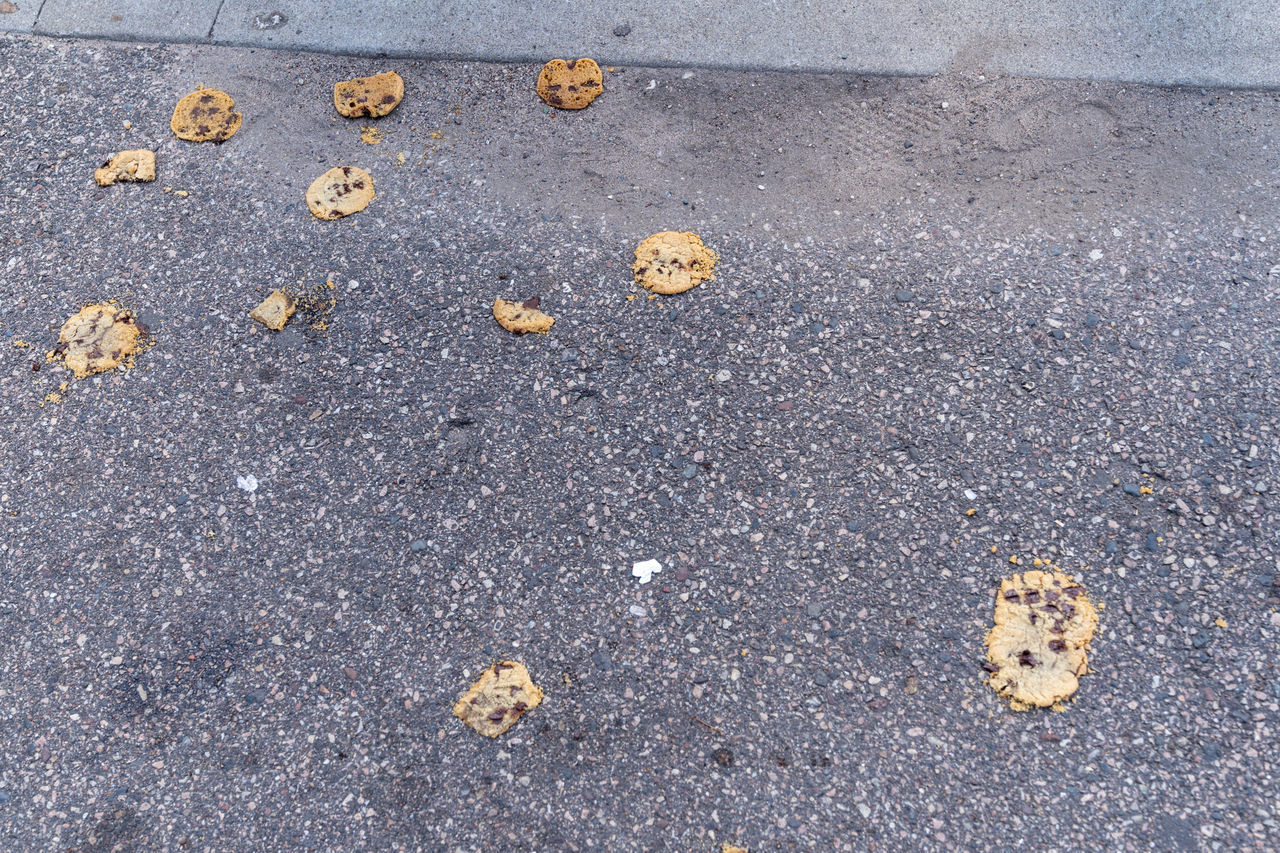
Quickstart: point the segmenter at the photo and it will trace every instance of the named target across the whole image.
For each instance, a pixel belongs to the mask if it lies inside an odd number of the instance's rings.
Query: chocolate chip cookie
[[[543,691],[532,683],[525,665],[512,661],[499,661],[482,673],[480,677],[455,704],[452,713],[477,732],[488,737],[496,737],[506,732],[528,711],[538,706],[543,698]]]
[[[227,93],[218,90],[202,88],[183,97],[176,106],[170,125],[175,135],[184,140],[200,142],[211,141],[220,144],[235,134],[241,126],[242,114],[234,111],[235,102]]]
[[[986,637],[988,683],[1017,710],[1052,706],[1072,695],[1078,687],[1078,678],[1087,671],[1089,644],[1098,625],[1097,609],[1080,584],[1057,572],[1029,571],[1004,580],[997,595],[993,628]]]
[[[603,77],[599,66],[593,59],[583,58],[572,62],[556,59],[549,61],[542,69],[537,80],[537,92],[546,103],[559,109],[576,110],[586,108],[603,90]]]
[[[548,331],[554,323],[554,318],[538,310],[540,302],[537,296],[521,302],[496,299],[492,308],[494,317],[503,328],[514,333],[543,333]]]
[[[636,282],[652,292],[665,295],[676,294],[689,290],[702,282],[714,279],[713,271],[718,258],[716,253],[704,246],[699,236],[691,232],[660,232],[645,239],[635,250],[636,259],[633,268]]]
[[[156,177],[155,160],[154,152],[144,149],[121,151],[110,158],[93,174],[97,185],[105,187],[120,182],[145,182],[154,181]]]
[[[397,72],[385,72],[368,77],[339,82],[335,84],[333,98],[335,107],[340,114],[348,118],[363,117],[379,117],[387,115],[400,103],[404,95],[404,81]]]
[[[373,179],[369,173],[357,167],[341,166],[329,170],[312,183],[306,193],[308,207],[316,218],[324,220],[333,220],[364,210],[375,196]]]
[[[59,342],[50,355],[55,359],[60,358],[79,380],[114,368],[126,361],[137,349],[142,330],[130,314],[110,303],[88,305],[66,321],[60,331]]]

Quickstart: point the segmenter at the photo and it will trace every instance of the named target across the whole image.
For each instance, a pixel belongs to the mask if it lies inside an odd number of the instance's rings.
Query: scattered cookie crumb
[[[403,100],[404,90],[404,80],[395,72],[385,72],[365,78],[358,78],[334,84],[334,105],[339,113],[347,118],[364,117],[381,117],[391,112]]]
[[[635,250],[636,259],[632,268],[636,282],[653,293],[667,295],[682,293],[705,281],[714,280],[714,267],[719,258],[716,253],[704,246],[699,236],[691,232],[660,232],[645,239]]]
[[[1031,570],[1004,580],[997,594],[993,627],[986,637],[988,682],[995,691],[1008,699],[1015,710],[1026,710],[1036,707],[1061,707],[1059,703],[1076,693],[1079,677],[1087,671],[1089,645],[1098,624],[1097,607],[1088,597],[1083,587],[1064,574]]]
[[[383,134],[381,130],[372,126],[364,126],[361,130],[360,136],[363,143],[371,145],[379,145],[383,140]]]
[[[543,691],[533,684],[525,665],[512,661],[499,661],[483,672],[480,677],[457,702],[453,709],[453,714],[478,733],[490,737],[496,737],[506,732],[527,712],[538,706],[543,698]]]
[[[554,318],[539,310],[540,299],[536,296],[522,302],[495,299],[492,308],[494,317],[503,328],[514,333],[546,333],[554,323]]]
[[[137,351],[143,330],[129,313],[110,303],[88,305],[65,322],[60,332],[59,342],[50,355],[52,359],[60,359],[80,379],[115,368],[123,363]]]
[[[742,847],[731,844],[728,842],[723,842],[721,849],[721,853],[749,853],[747,848]]]
[[[546,103],[559,109],[576,110],[586,108],[603,90],[603,80],[600,68],[593,59],[583,58],[572,62],[556,59],[547,62],[540,72],[536,88],[539,95]]]
[[[220,144],[235,134],[241,126],[242,114],[234,111],[235,102],[227,93],[218,90],[201,88],[183,97],[176,106],[171,121],[171,130],[180,138],[188,141],[203,142],[210,141]]]
[[[282,330],[289,319],[294,313],[297,307],[295,300],[280,289],[274,289],[271,294],[250,312],[250,317],[264,325],[268,328],[277,331]]]
[[[13,339],[12,344],[13,348],[23,349],[28,349],[31,345],[24,340],[20,339]]]
[[[155,160],[155,153],[145,148],[135,150],[123,150],[109,158],[102,167],[94,171],[94,179],[99,186],[105,187],[121,182],[147,182],[154,181],[156,177]]]

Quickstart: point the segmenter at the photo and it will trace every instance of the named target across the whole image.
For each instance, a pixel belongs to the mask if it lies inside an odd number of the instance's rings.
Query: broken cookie
[[[143,331],[129,313],[109,303],[88,305],[66,321],[61,329],[58,344],[50,354],[51,358],[61,358],[66,366],[80,379],[117,367],[136,351]]]
[[[235,102],[230,96],[219,90],[202,88],[183,97],[176,106],[171,121],[171,129],[179,138],[190,141],[223,143],[237,132],[242,122],[242,114],[234,111]]]
[[[375,196],[373,180],[369,173],[357,167],[343,166],[331,169],[315,180],[306,192],[306,201],[313,215],[322,220],[333,220],[364,210]]]
[[[264,325],[268,328],[277,331],[282,330],[288,320],[294,313],[297,307],[294,299],[280,289],[274,289],[271,294],[250,312],[250,317]]]
[[[547,104],[560,109],[578,110],[587,107],[603,90],[601,69],[593,59],[584,58],[572,62],[556,59],[549,61],[542,69],[537,80],[537,93]]]
[[[1004,580],[997,595],[993,627],[986,637],[988,683],[1017,710],[1052,706],[1069,697],[1077,690],[1079,677],[1087,671],[1089,645],[1098,624],[1097,609],[1081,585],[1059,572],[1029,571]]]
[[[478,733],[490,737],[496,737],[506,732],[528,711],[538,706],[543,699],[543,691],[533,684],[524,665],[513,661],[499,661],[482,673],[480,677],[453,707],[453,714]]]
[[[334,104],[338,112],[345,117],[381,117],[392,111],[403,100],[404,90],[404,80],[395,72],[386,72],[365,78],[361,78],[340,82],[334,85]]]
[[[554,323],[554,318],[538,310],[540,301],[536,296],[528,300],[520,302],[498,299],[494,301],[492,309],[494,317],[503,328],[514,333],[543,333],[548,331]]]
[[[156,176],[154,152],[144,149],[121,151],[110,158],[93,174],[97,185],[105,187],[120,182],[145,182],[154,181]]]
[[[704,246],[699,236],[691,232],[660,232],[645,239],[636,249],[633,270],[636,282],[652,292],[665,295],[677,294],[689,290],[703,281],[714,279],[714,267],[718,259],[717,254]]]

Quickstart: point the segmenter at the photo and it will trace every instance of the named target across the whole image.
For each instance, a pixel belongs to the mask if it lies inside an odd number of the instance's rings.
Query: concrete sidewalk
[[[1280,21],[1274,0],[1226,0],[1220,3],[1168,0],[1086,0],[1070,4],[1035,2],[991,3],[978,0],[928,0],[907,4],[882,0],[799,0],[787,3],[758,0],[657,0],[644,4],[607,0],[550,0],[535,5],[517,0],[374,0],[356,5],[328,0],[304,3],[285,0],[105,0],[10,0],[0,18],[0,29],[48,35],[283,48],[336,53],[517,62],[590,55],[607,64],[924,75],[957,67],[1026,76],[1187,85],[1246,87],[1280,87]]]

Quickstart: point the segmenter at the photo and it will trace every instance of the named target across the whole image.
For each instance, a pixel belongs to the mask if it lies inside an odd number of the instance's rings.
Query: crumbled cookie
[[[364,210],[375,196],[373,179],[369,173],[357,167],[344,166],[331,169],[315,180],[307,190],[306,201],[313,215],[322,220],[333,220]]]
[[[156,177],[154,152],[144,149],[123,150],[109,158],[102,167],[94,171],[94,177],[97,184],[104,187],[120,182],[145,182],[154,181]]]
[[[514,333],[543,333],[548,331],[554,323],[554,318],[538,310],[540,301],[536,296],[523,302],[510,301],[499,299],[494,300],[492,309],[494,317],[503,328]]]
[[[547,104],[560,109],[578,110],[587,107],[603,90],[603,79],[601,69],[594,60],[586,58],[567,63],[560,59],[550,60],[542,69],[537,80],[537,93]]]
[[[702,282],[714,279],[713,271],[719,255],[703,245],[699,236],[691,232],[660,232],[645,239],[635,250],[636,262],[632,265],[636,283],[655,293],[669,295],[687,291]]]
[[[52,358],[61,358],[66,366],[80,379],[117,367],[137,350],[142,330],[129,313],[109,303],[88,305],[66,321],[60,330],[59,343],[50,354]]]
[[[1098,623],[1097,609],[1080,584],[1057,572],[1029,571],[1004,580],[997,595],[993,628],[986,637],[988,682],[999,694],[1009,699],[1013,708],[1017,710],[1051,706],[1072,695],[1078,687],[1078,678],[1087,671],[1089,645]]]
[[[283,291],[279,289],[274,289],[271,294],[250,312],[250,317],[264,325],[268,328],[277,331],[282,330],[289,319],[294,313],[297,306],[295,300]]]
[[[345,117],[379,117],[387,115],[402,101],[404,93],[404,81],[397,72],[385,72],[365,78],[361,78],[340,82],[334,85],[334,104],[338,112]]]
[[[539,706],[544,693],[533,683],[524,665],[513,661],[499,661],[483,672],[479,678],[454,706],[452,713],[477,732],[488,737],[496,737],[506,732],[528,711]]]
[[[235,134],[241,126],[242,114],[234,111],[235,101],[223,91],[202,88],[183,97],[176,106],[170,123],[172,131],[181,139],[198,142],[212,141],[220,144]]]

